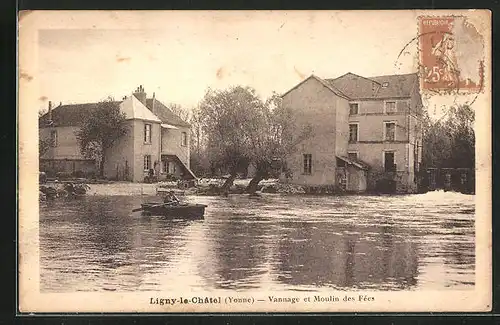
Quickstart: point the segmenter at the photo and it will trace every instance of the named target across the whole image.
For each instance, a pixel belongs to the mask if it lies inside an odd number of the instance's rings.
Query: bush
[[[79,170],[78,170],[74,172],[73,173],[73,177],[78,178],[83,178],[85,177],[85,173],[83,171]]]
[[[159,181],[157,176],[149,176],[149,175],[144,177],[144,183],[157,183]]]
[[[47,176],[45,172],[40,172],[39,175],[39,183],[42,183],[40,184],[46,183],[47,179]]]
[[[55,171],[51,170],[48,170],[44,171],[48,179],[49,178],[56,178],[57,174]]]
[[[73,177],[73,176],[71,172],[59,172],[55,174],[58,179],[68,179]]]
[[[273,184],[269,185],[266,185],[261,188],[262,193],[278,193],[278,186]]]
[[[391,194],[396,192],[396,181],[389,179],[388,179],[377,180],[375,189],[377,193]]]
[[[177,176],[173,174],[167,174],[165,179],[168,181],[177,181],[181,179]]]

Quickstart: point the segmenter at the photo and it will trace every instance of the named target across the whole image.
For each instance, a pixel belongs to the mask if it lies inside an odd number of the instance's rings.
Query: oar
[[[165,205],[170,205],[173,203],[159,203],[159,204],[148,206],[151,207],[157,207]],[[133,208],[132,212],[137,212],[143,210],[143,207],[138,208],[134,209]]]

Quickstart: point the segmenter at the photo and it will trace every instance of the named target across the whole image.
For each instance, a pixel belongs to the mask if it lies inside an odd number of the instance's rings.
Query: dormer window
[[[382,85],[382,88],[386,88],[390,85],[389,84],[388,82],[384,82]]]

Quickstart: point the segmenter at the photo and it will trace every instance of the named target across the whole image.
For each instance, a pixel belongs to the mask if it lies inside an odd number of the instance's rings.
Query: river
[[[42,292],[107,291],[170,291],[174,290],[211,291],[222,289],[243,291],[247,290],[312,291],[326,289],[424,290],[473,289],[475,278],[474,196],[446,192],[430,192],[425,194],[397,196],[286,196],[271,194],[255,197],[234,195],[227,198],[191,196],[186,201],[207,204],[205,219],[198,221],[169,220],[158,216],[146,216],[130,212],[142,202],[160,199],[152,196],[88,196],[82,199],[45,202],[40,205],[40,288]]]

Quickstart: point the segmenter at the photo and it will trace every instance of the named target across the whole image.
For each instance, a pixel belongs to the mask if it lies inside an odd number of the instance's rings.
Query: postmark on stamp
[[[420,54],[419,61],[422,70],[421,77],[421,89],[431,91],[453,91],[478,93],[482,90],[484,79],[484,45],[483,38],[478,32],[475,27],[462,16],[420,16],[418,20],[419,26],[419,50]]]

